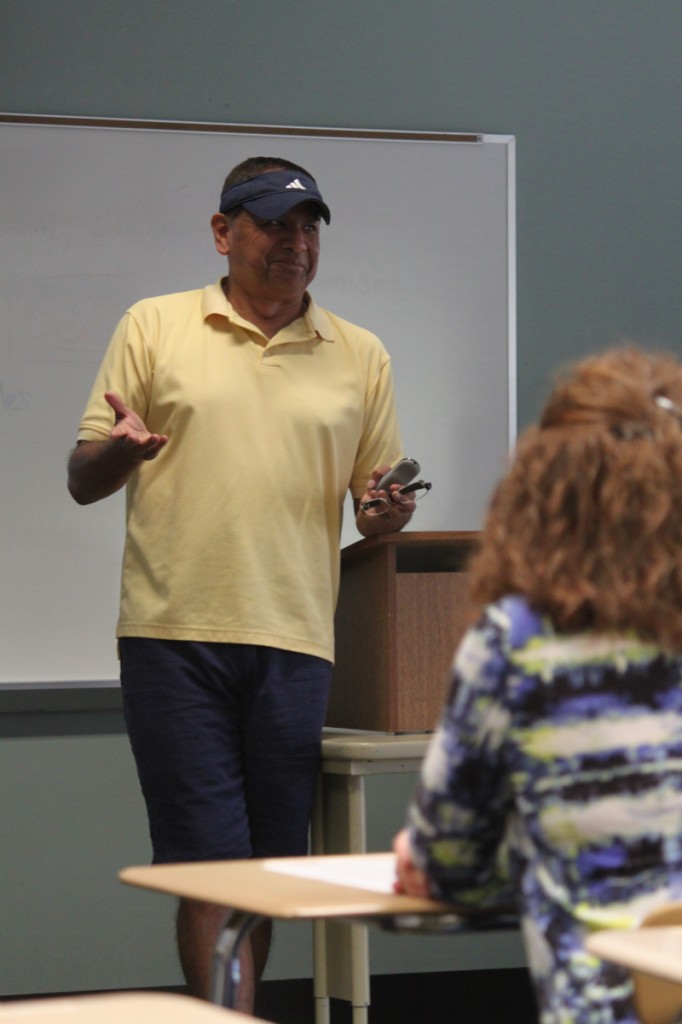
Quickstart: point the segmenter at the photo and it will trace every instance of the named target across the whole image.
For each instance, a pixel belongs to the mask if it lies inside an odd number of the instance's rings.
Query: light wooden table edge
[[[0,1004],[0,1020],[12,1024],[46,1024],[53,1021],[57,1024],[118,1024],[122,1021],[129,1024],[218,1024],[221,1020],[225,1024],[256,1024],[255,1018],[181,994],[138,992],[118,992],[114,993],[55,997],[10,1001]]]
[[[436,915],[454,913],[451,906],[436,901],[399,894],[380,892],[324,880],[288,874],[283,870],[289,863],[293,867],[313,865],[316,860],[326,861],[329,855],[277,858],[278,871],[267,869],[274,859],[268,858],[237,861],[214,861],[179,864],[132,866],[122,869],[117,875],[122,883],[174,896],[202,900],[249,914],[286,920],[302,920],[331,919],[358,920],[419,914]],[[378,853],[336,854],[332,856],[347,861],[394,859],[394,853]]]
[[[682,984],[682,926],[667,926],[638,928],[626,931],[614,930],[603,930],[590,935],[586,940],[586,949],[600,958],[661,979]]]

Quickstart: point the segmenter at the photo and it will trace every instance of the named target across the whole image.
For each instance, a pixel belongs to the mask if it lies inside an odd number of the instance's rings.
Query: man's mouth
[[[271,260],[271,265],[275,264],[304,272],[307,272],[307,266],[304,264],[294,260],[279,259]]]

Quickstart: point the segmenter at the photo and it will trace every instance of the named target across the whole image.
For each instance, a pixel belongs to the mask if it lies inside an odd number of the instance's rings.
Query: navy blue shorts
[[[322,658],[261,646],[122,637],[120,644],[122,689],[125,719],[147,808],[155,863],[306,854],[308,847],[308,830],[320,757],[320,744],[333,665]]]

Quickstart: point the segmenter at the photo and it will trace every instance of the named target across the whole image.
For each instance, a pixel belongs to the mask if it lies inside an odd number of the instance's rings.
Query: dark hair
[[[507,594],[522,594],[562,632],[589,629],[601,632],[630,630],[671,650],[682,651],[682,368],[674,356],[646,354],[632,345],[586,359],[573,367],[553,391],[537,424],[522,435],[510,467],[492,496],[479,552],[471,564],[470,585],[474,600],[485,605]]]

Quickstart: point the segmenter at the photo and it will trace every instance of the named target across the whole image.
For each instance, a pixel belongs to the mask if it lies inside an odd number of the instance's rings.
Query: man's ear
[[[219,254],[227,256],[230,250],[230,226],[226,216],[221,213],[215,213],[211,219],[211,226],[214,238],[215,247]]]

